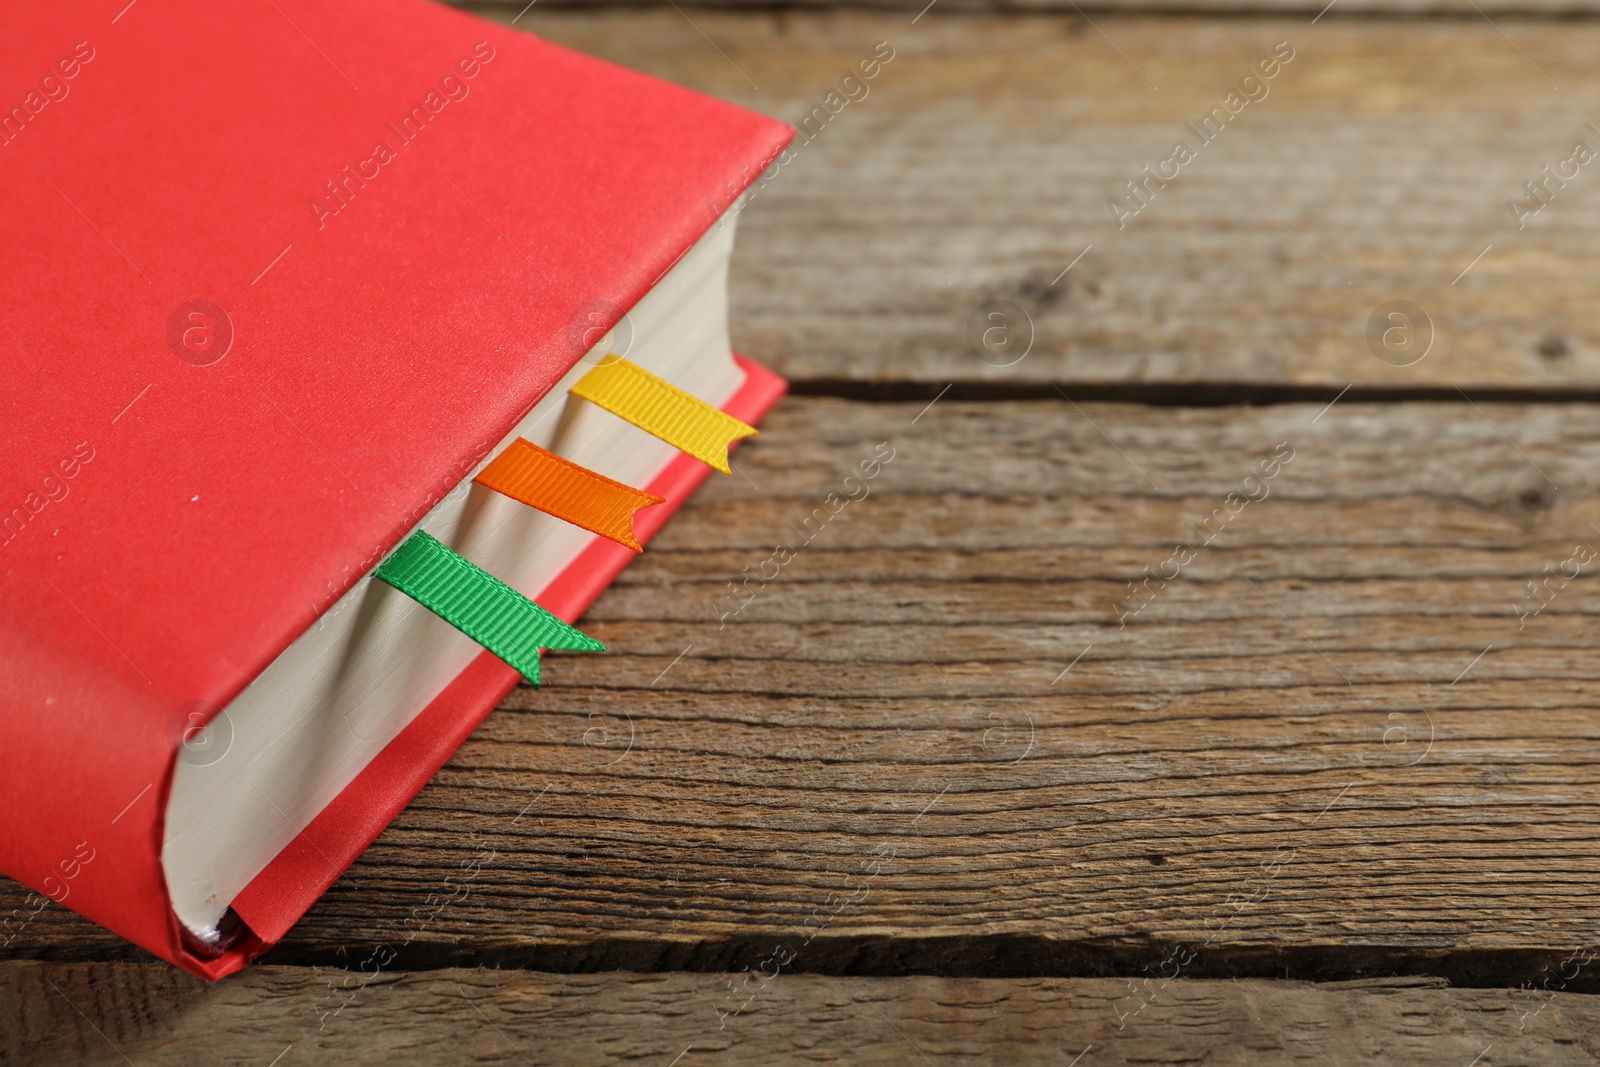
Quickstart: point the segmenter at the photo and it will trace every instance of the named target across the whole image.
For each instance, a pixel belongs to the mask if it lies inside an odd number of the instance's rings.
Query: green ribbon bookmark
[[[519,671],[534,687],[540,684],[540,648],[604,652],[605,646],[557,618],[527,597],[475,565],[427,533],[419,530],[412,534],[376,571],[374,575],[416,600]]]

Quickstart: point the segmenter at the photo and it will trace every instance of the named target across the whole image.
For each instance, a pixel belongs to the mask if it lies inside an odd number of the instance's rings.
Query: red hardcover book
[[[566,393],[595,341],[629,312],[607,341],[651,371],[750,423],[783,392],[777,376],[728,353],[722,288],[733,200],[785,145],[792,131],[774,121],[421,0],[283,0],[236,6],[188,0],[11,5],[0,53],[0,276],[6,296],[0,453],[0,583],[9,609],[0,625],[0,870],[192,972],[213,979],[238,969],[280,937],[408,801],[517,681],[517,673],[369,574],[416,527],[428,529],[562,618],[575,621],[633,553],[470,484],[472,474],[519,434],[669,501],[638,513],[641,542],[687,497],[709,468]],[[184,758],[198,732],[211,748]]]

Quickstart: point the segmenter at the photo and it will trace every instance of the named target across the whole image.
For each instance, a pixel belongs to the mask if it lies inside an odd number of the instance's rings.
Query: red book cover
[[[391,819],[517,680],[487,652],[442,693],[234,903],[250,934],[215,959],[190,954],[171,909],[159,853],[177,743],[170,721],[182,707],[223,707],[395,545],[577,361],[570,326],[588,307],[631,308],[783,147],[791,132],[780,123],[422,0],[282,0],[238,6],[189,0],[10,5],[0,52],[0,274],[6,299],[0,440],[0,583],[9,608],[0,624],[0,870],[193,972],[213,979],[237,969],[279,937]],[[632,555],[601,540],[536,600],[573,621]],[[646,487],[670,502],[639,514],[643,541],[708,471],[685,455]],[[776,376],[745,362],[746,383],[724,410],[754,422],[783,390]]]

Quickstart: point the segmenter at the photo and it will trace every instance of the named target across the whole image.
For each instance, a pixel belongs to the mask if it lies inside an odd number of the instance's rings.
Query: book
[[[284,935],[521,678],[538,672],[537,647],[598,647],[523,635],[533,659],[485,650],[490,640],[407,583],[408,552],[427,546],[567,634],[597,596],[727,452],[682,442],[622,401],[640,389],[733,425],[756,422],[784,391],[779,377],[730,351],[725,284],[739,197],[789,142],[787,125],[424,0],[282,0],[239,8],[186,0],[20,8],[12,17],[0,104],[0,270],[8,296],[0,483],[0,574],[10,610],[0,638],[0,870],[185,969],[212,980],[240,969]],[[578,485],[627,506],[608,520],[517,497],[519,487]]]

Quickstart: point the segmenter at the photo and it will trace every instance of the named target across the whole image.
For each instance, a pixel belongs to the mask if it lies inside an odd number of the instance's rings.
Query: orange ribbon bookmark
[[[519,437],[476,476],[474,481],[522,503],[617,542],[637,552],[643,552],[634,532],[634,511],[663,502],[663,498],[632,488],[583,467]]]
[[[571,394],[584,398],[726,474],[731,474],[727,453],[733,441],[758,434],[756,429],[620,357],[608,353],[605,361],[588,372],[570,390]]]

